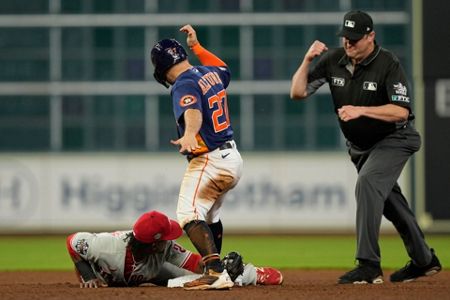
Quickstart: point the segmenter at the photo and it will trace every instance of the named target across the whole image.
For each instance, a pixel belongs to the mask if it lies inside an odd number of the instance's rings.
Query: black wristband
[[[92,269],[89,263],[83,260],[76,262],[75,265],[76,268],[80,274],[83,280],[86,282],[93,279],[97,278]]]

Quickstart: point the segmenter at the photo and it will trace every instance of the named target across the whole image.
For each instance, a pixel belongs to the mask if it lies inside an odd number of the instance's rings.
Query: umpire
[[[396,57],[389,51],[380,47],[376,42],[372,19],[367,13],[360,11],[350,11],[345,15],[342,28],[338,35],[342,37],[343,47],[329,50],[325,44],[317,40],[311,45],[297,71],[293,76],[290,94],[292,99],[304,99],[311,95],[324,83],[328,81],[340,127],[347,141],[349,155],[358,172],[355,195],[357,203],[356,220],[357,249],[356,253],[357,267],[339,278],[338,283],[383,283],[383,275],[380,263],[380,249],[378,243],[380,223],[383,215],[395,226],[401,237],[411,260],[406,266],[395,272],[389,277],[392,282],[410,281],[422,276],[433,275],[441,270],[441,265],[433,250],[425,243],[424,236],[398,184],[397,180],[409,157],[419,150],[421,142],[420,137],[411,122],[414,118],[411,108],[411,98],[404,71]],[[321,56],[316,65],[310,68],[311,63],[317,56]]]

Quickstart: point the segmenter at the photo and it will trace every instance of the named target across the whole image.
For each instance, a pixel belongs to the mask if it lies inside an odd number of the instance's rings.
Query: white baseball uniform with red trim
[[[201,259],[200,255],[190,252],[174,241],[168,241],[165,250],[161,253],[149,254],[146,260],[142,261],[135,261],[130,249],[127,246],[126,236],[133,231],[117,231],[115,232],[93,233],[83,232],[75,233],[68,238],[67,245],[71,256],[80,257],[89,263],[95,274],[98,278],[109,286],[136,286],[141,284],[150,282],[155,283],[181,276],[192,274]]]

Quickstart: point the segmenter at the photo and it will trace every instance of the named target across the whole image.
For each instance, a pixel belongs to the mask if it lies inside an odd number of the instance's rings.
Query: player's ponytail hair
[[[148,247],[149,245],[150,244],[143,243],[136,239],[133,233],[134,232],[129,232],[124,239],[125,242],[127,242],[127,246],[130,247],[130,248],[133,253],[140,252],[138,251]]]
[[[134,232],[129,232],[124,239],[125,242],[127,242],[127,247],[129,247],[134,257],[139,260],[144,260],[148,257],[149,251],[152,252],[162,252],[165,247],[165,245],[160,243],[161,242],[153,243],[144,243],[137,240],[133,233]],[[160,241],[165,243],[167,241]]]

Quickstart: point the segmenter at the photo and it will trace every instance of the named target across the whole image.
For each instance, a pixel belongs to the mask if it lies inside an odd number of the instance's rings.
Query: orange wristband
[[[205,50],[200,44],[198,41],[195,45],[190,48],[193,52],[196,56],[197,55]]]

